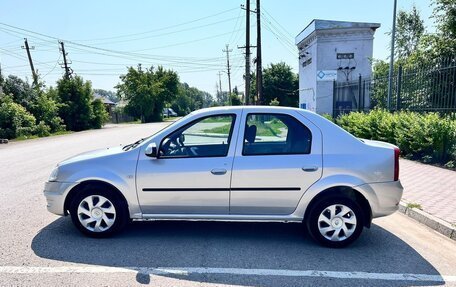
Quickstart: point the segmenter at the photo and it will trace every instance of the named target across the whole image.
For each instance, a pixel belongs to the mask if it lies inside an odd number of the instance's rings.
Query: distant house
[[[94,100],[99,99],[103,103],[105,107],[107,112],[112,116],[113,112],[113,109],[117,104],[107,98],[100,95],[101,94],[94,93]]]

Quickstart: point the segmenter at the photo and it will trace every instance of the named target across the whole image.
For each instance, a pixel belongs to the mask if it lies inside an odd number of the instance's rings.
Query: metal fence
[[[368,111],[374,108],[385,108],[391,111],[406,110],[421,112],[438,112],[444,114],[456,115],[456,58],[449,59],[440,59],[430,62],[425,65],[417,65],[414,67],[405,67],[399,66],[396,70],[392,79],[393,89],[389,107],[387,104],[388,84],[388,77],[378,77],[370,79],[364,79],[359,77],[357,81],[339,82],[334,82],[333,112],[333,116],[336,117],[341,114],[353,111]]]

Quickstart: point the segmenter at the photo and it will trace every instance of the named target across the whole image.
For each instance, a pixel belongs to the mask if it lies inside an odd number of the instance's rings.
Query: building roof
[[[323,20],[319,19],[314,19],[296,36],[295,40],[295,44],[297,45],[309,36],[315,31],[320,30],[346,29],[361,29],[366,28],[374,30],[374,31],[382,25],[379,23],[352,22],[346,21]]]
[[[101,100],[103,104],[108,105],[115,105],[117,104],[107,98],[100,95],[101,94],[95,93],[94,94],[94,99],[98,99]]]

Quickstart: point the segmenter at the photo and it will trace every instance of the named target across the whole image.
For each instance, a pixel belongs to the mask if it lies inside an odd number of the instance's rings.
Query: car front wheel
[[[319,201],[311,207],[306,223],[308,232],[316,241],[325,246],[336,248],[344,247],[352,243],[360,236],[364,225],[362,210],[357,203],[347,198],[327,198]]]
[[[107,237],[117,232],[124,227],[128,220],[127,219],[128,213],[125,203],[114,194],[110,192],[95,187],[93,188],[86,188],[77,194],[71,203],[70,210],[70,215],[75,226],[83,233],[92,237]]]

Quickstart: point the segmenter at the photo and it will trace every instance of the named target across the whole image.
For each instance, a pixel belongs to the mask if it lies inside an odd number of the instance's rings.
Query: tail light
[[[394,149],[394,181],[398,181],[399,179],[399,161],[400,149],[396,147]]]

